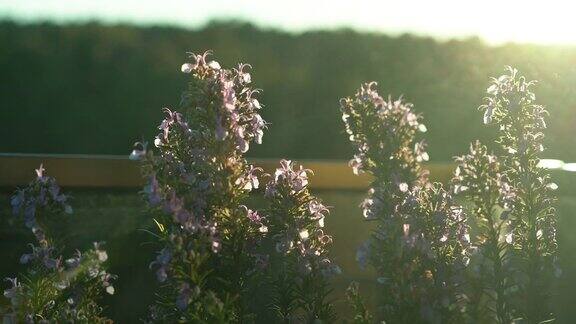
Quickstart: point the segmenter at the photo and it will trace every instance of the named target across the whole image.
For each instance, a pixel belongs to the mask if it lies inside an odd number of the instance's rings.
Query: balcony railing
[[[33,175],[33,170],[42,163],[47,170],[49,175],[56,177],[61,185],[67,187],[106,188],[123,188],[138,187],[142,185],[144,181],[140,172],[138,162],[129,160],[128,156],[106,155],[39,154],[28,154],[0,153],[0,187],[11,187],[23,185],[29,182]],[[363,189],[367,187],[371,179],[366,173],[359,176],[353,174],[346,161],[334,160],[298,160],[299,163],[315,172],[311,182],[312,189]],[[431,163],[427,166],[435,180],[443,181],[448,179],[453,169],[453,165]],[[261,167],[268,173],[273,172],[278,165],[278,159],[251,159],[250,162]]]
[[[12,187],[24,185],[30,181],[33,176],[33,170],[42,163],[47,170],[49,175],[56,177],[61,185],[65,187],[104,188],[129,188],[140,187],[144,182],[139,167],[139,163],[128,159],[128,156],[108,155],[52,154],[34,154],[0,153],[0,187]],[[311,181],[311,187],[315,189],[346,189],[353,190],[366,189],[372,178],[366,174],[358,176],[353,174],[346,161],[336,160],[298,160],[299,163],[314,171],[314,175]],[[430,177],[436,181],[445,182],[450,178],[454,168],[454,163],[429,163],[425,166],[430,170]],[[552,169],[559,169],[567,171],[576,171],[576,163],[565,163],[559,160],[542,160],[542,166]],[[250,162],[261,167],[268,173],[272,173],[278,165],[278,159],[251,159]]]

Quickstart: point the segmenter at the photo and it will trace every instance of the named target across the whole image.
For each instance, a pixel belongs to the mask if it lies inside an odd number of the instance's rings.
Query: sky
[[[264,0],[241,1],[225,0],[74,0],[0,0],[0,17],[20,21],[53,21],[61,23],[97,20],[106,23],[130,23],[142,25],[173,25],[191,28],[199,27],[213,19],[238,19],[262,26],[297,32],[313,29],[329,29],[347,27],[363,31],[380,32],[392,34],[411,33],[444,39],[477,36],[492,44],[511,42],[549,44],[576,44],[576,2],[565,0],[534,1],[530,0],[484,0],[480,1],[462,0],[397,0],[393,1],[349,0],[292,0],[286,1]]]

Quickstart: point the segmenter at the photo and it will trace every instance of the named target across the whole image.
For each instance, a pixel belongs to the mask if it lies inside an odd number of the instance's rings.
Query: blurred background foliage
[[[181,90],[185,87],[185,77],[179,70],[186,57],[185,51],[201,52],[212,48],[217,60],[228,67],[243,61],[253,65],[253,79],[257,87],[262,88],[261,101],[265,106],[262,116],[271,124],[262,145],[253,147],[249,155],[258,157],[323,158],[350,158],[351,150],[341,124],[338,102],[341,97],[353,94],[362,81],[377,80],[382,93],[405,96],[424,116],[429,131],[427,138],[432,161],[446,161],[466,150],[469,142],[476,138],[489,141],[492,131],[481,125],[481,114],[475,109],[481,102],[489,77],[501,74],[505,65],[515,66],[529,77],[540,81],[537,91],[539,102],[545,104],[550,112],[546,157],[576,160],[572,135],[576,119],[576,99],[573,88],[576,83],[576,47],[560,46],[514,45],[489,46],[478,39],[443,41],[408,35],[393,37],[378,33],[359,33],[351,30],[311,31],[297,34],[268,29],[260,29],[243,22],[213,22],[198,30],[190,30],[171,27],[138,27],[126,25],[105,26],[97,23],[61,25],[47,23],[25,24],[3,21],[0,25],[0,136],[11,140],[0,141],[0,152],[51,153],[127,154],[135,140],[153,138],[164,106],[177,107]]]

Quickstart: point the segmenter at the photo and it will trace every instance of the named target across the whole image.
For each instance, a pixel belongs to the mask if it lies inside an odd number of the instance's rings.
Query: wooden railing
[[[35,169],[42,163],[46,169],[48,174],[57,178],[61,186],[68,187],[101,188],[129,188],[141,186],[144,182],[139,169],[139,163],[129,160],[127,156],[105,155],[36,154],[24,154],[0,153],[0,187],[12,187],[24,185],[33,178]],[[298,160],[297,162],[314,171],[314,175],[311,180],[311,187],[315,189],[349,189],[354,190],[367,188],[371,178],[367,173],[359,176],[353,174],[346,161],[336,160]],[[426,166],[430,171],[432,178],[439,181],[446,181],[453,170],[453,165],[449,163],[430,163]],[[278,159],[251,159],[250,162],[263,168],[266,172],[271,173],[278,167]]]
[[[37,154],[0,153],[0,187],[12,187],[24,185],[33,178],[35,169],[42,163],[47,170],[48,174],[57,178],[61,186],[68,187],[99,188],[131,188],[143,186],[144,180],[141,175],[138,162],[129,160],[128,156],[108,155]],[[358,190],[367,188],[371,178],[367,173],[359,176],[353,174],[346,161],[338,160],[298,160],[297,162],[314,171],[314,175],[311,180],[311,187],[315,189],[343,189]],[[454,169],[454,163],[429,163],[425,166],[430,172],[431,179],[445,183],[450,177]],[[559,160],[542,160],[542,166],[551,169],[570,171],[576,171],[576,163],[565,163]],[[278,167],[278,159],[251,159],[250,162],[263,168],[266,172],[271,173]]]

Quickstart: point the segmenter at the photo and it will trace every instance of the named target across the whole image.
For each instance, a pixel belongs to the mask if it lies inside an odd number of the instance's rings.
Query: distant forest
[[[262,145],[253,147],[249,154],[254,157],[323,158],[348,159],[352,151],[343,130],[338,99],[354,93],[362,82],[376,80],[382,94],[402,95],[423,114],[428,127],[427,140],[432,161],[447,161],[466,150],[470,140],[478,137],[490,142],[490,131],[481,125],[483,116],[478,110],[490,76],[498,76],[510,64],[541,83],[536,88],[539,103],[546,105],[550,112],[546,157],[576,161],[575,139],[576,123],[576,47],[552,47],[508,44],[494,47],[475,39],[443,41],[409,35],[393,36],[377,33],[361,33],[350,30],[314,31],[296,34],[275,30],[265,30],[241,22],[214,22],[196,30],[167,27],[106,26],[95,23],[71,25],[39,24],[21,24],[5,21],[0,23],[0,152],[119,154],[128,154],[134,141],[144,138],[151,141],[156,134],[162,107],[178,108],[181,90],[185,87],[186,77],[180,71],[180,65],[187,60],[186,52],[213,50],[215,59],[227,67],[244,61],[253,65],[252,78],[256,87],[263,89],[259,100],[265,105],[262,115],[270,124]]]

